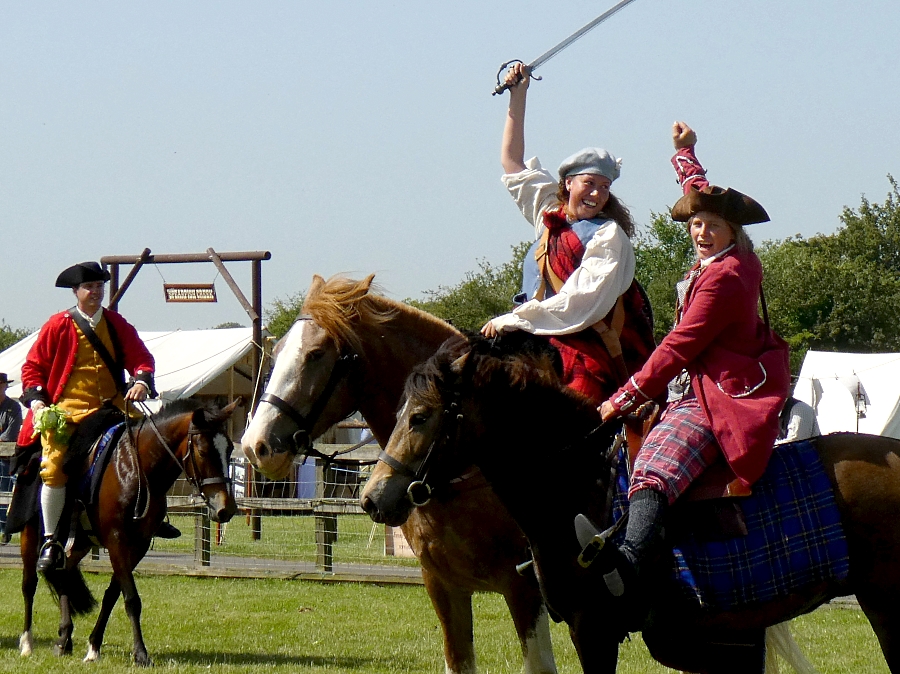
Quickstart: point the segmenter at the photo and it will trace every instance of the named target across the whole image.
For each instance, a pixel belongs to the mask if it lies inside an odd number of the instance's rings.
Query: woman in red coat
[[[737,191],[710,185],[692,150],[697,137],[686,124],[676,122],[673,133],[677,153],[673,161],[686,194],[672,207],[672,219],[686,223],[698,260],[677,287],[677,323],[639,371],[599,408],[604,420],[633,411],[638,406],[667,392],[668,405],[658,425],[649,433],[636,458],[629,491],[630,515],[617,567],[627,579],[636,577],[655,548],[665,511],[711,463],[723,454],[737,484],[748,488],[763,474],[779,429],[778,416],[789,393],[790,376],[787,346],[758,314],[763,268],[743,227],[770,219],[759,203]]]

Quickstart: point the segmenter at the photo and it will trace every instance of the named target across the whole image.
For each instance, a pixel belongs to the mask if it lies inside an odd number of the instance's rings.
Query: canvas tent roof
[[[805,357],[793,396],[809,404],[816,410],[818,423],[823,434],[842,431],[857,432],[900,438],[900,353],[866,354],[809,351]]]
[[[191,396],[197,393],[226,395],[230,392],[246,395],[252,388],[252,365],[250,361],[253,344],[251,327],[201,330],[159,332],[141,331],[139,334],[156,360],[156,386],[162,402]],[[21,368],[28,352],[37,337],[35,333],[0,353],[0,372],[6,372],[15,382],[8,390],[8,395],[18,398],[21,394]],[[239,376],[232,378],[236,381],[225,381],[225,376],[233,364]],[[154,409],[161,403],[157,402],[150,407]]]

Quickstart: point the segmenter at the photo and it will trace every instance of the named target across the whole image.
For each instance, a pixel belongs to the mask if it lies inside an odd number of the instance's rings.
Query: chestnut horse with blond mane
[[[287,476],[297,455],[313,439],[358,409],[362,413],[379,445],[385,446],[393,430],[407,374],[434,354],[447,338],[461,335],[452,326],[426,313],[372,292],[373,274],[362,281],[314,276],[303,306],[303,313],[276,347],[274,367],[266,391],[242,440],[243,451],[256,469],[273,480]],[[477,590],[503,594],[512,616],[525,659],[525,672],[530,674],[555,672],[547,615],[535,577],[516,573],[515,566],[531,558],[524,536],[478,471],[465,469],[450,487],[433,495],[428,503],[415,509],[401,529],[420,562],[426,589],[442,626],[446,673],[476,672],[473,632],[472,596]]]

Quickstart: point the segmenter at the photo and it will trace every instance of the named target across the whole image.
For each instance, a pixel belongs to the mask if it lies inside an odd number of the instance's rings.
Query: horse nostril
[[[256,456],[261,459],[266,457],[269,455],[270,451],[267,445],[261,442],[256,445],[255,452]]]

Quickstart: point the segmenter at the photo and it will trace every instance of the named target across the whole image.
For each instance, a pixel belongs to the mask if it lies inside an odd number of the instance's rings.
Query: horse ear
[[[375,277],[374,272],[365,278],[363,282],[367,293],[368,293]]]
[[[234,412],[236,408],[243,405],[243,398],[239,395],[233,402],[229,404],[220,411],[220,415],[223,420],[229,418]]]
[[[307,292],[307,295],[311,295],[318,291],[325,283],[325,279],[321,276],[317,274],[314,274],[311,283]]]
[[[198,408],[193,411],[192,416],[192,424],[200,428],[206,427],[208,424],[206,414],[206,410],[203,408]]]
[[[456,359],[451,363],[450,370],[455,374],[460,374],[463,370],[471,354],[471,350]]]

